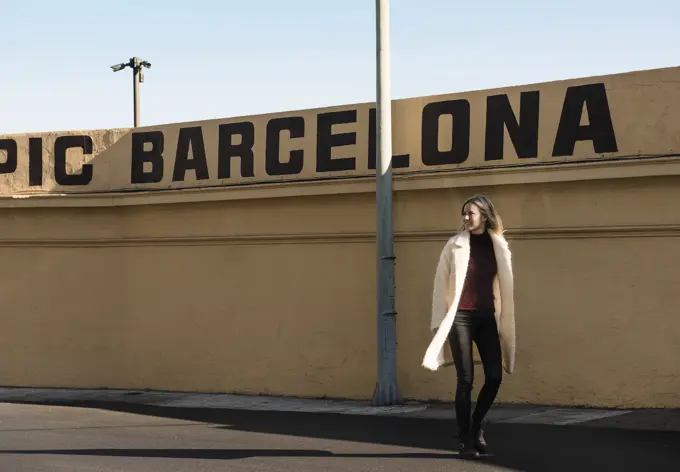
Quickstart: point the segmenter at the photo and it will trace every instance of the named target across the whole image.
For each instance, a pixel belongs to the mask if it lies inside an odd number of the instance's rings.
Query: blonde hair
[[[505,232],[501,218],[490,199],[482,195],[474,195],[466,200],[461,207],[461,214],[464,214],[466,205],[473,204],[479,208],[481,216],[485,219],[485,228],[490,230],[496,234],[501,235]]]

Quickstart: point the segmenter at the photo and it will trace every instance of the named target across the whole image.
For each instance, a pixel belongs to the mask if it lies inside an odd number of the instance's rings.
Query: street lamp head
[[[115,72],[122,70],[128,65],[124,63],[119,63],[121,64],[118,64],[111,66],[112,70]]]

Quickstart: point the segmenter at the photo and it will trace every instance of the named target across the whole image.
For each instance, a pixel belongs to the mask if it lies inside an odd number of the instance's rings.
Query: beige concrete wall
[[[371,397],[376,375],[375,312],[375,186],[361,171],[336,181],[305,174],[288,183],[193,189],[191,183],[161,192],[158,184],[141,185],[143,192],[125,193],[133,187],[113,178],[129,171],[130,159],[111,150],[129,134],[128,130],[89,133],[120,161],[103,166],[97,182],[64,192],[48,174],[40,187],[28,188],[28,173],[17,173],[0,188],[0,284],[3,300],[3,328],[0,333],[0,386],[140,388],[362,398]],[[677,117],[680,112],[678,85],[665,79],[679,72],[674,69],[572,82],[612,84],[612,107],[629,112],[611,113],[619,152],[589,154],[587,142],[578,144],[570,162],[549,166],[551,146],[539,139],[540,155],[529,165],[512,153],[512,141],[505,137],[506,160],[485,162],[495,168],[478,170],[478,151],[457,172],[446,166],[434,172],[403,172],[395,177],[395,209],[399,384],[406,398],[452,400],[456,379],[452,369],[432,373],[419,366],[427,344],[433,272],[440,249],[459,224],[459,205],[470,193],[485,193],[494,199],[506,224],[515,262],[518,348],[516,374],[505,378],[500,401],[635,407],[680,405],[680,368],[676,362],[680,339],[680,319],[675,315],[680,301],[680,215]],[[634,117],[624,103],[637,100],[640,107]],[[50,168],[54,157],[46,149],[43,168]],[[17,148],[17,169],[28,158]],[[414,152],[411,162],[422,167],[422,156]],[[540,107],[555,108],[555,99],[542,101]],[[258,163],[265,159],[259,149],[253,156]],[[535,86],[542,93],[556,84]]]

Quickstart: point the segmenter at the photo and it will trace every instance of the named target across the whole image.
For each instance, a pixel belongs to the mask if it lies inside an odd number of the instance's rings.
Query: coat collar
[[[469,245],[470,235],[469,231],[465,230],[463,230],[454,236],[452,241],[454,246],[462,248],[463,247],[468,247]]]

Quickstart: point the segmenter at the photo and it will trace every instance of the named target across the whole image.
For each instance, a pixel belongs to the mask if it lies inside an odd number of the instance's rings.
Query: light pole
[[[139,126],[140,112],[140,106],[139,101],[140,89],[139,84],[144,82],[144,78],[143,67],[150,68],[152,64],[147,61],[142,60],[136,57],[132,57],[128,63],[122,63],[111,66],[114,72],[122,71],[125,67],[129,67],[133,69],[133,92],[134,126],[135,128]]]
[[[392,203],[392,139],[391,112],[389,0],[376,0],[376,38],[377,72],[376,130],[377,142],[376,170],[377,238],[377,328],[378,364],[377,381],[372,401],[373,406],[385,406],[403,403],[397,386],[396,359],[396,323],[394,269],[395,261],[393,246]]]

